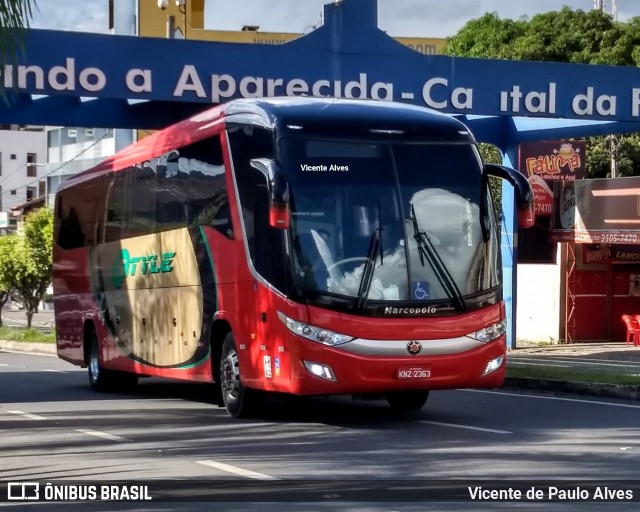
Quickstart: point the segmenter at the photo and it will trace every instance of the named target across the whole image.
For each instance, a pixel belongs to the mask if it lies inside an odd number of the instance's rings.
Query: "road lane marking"
[[[264,474],[263,473],[255,472],[238,467],[211,460],[205,460],[203,461],[196,461],[196,463],[207,466],[224,471],[230,473],[249,478],[260,480],[280,480],[279,478]]]
[[[26,418],[36,420],[46,420],[47,418],[42,416],[36,415],[17,410],[12,410],[14,411],[6,411],[10,414],[13,414],[25,417]]]
[[[45,369],[41,371],[45,372],[62,373],[66,373],[68,372],[64,371],[53,369]]]
[[[502,391],[495,391],[471,389],[460,389],[459,391],[478,393],[495,394],[511,396],[521,398],[527,398],[551,400],[565,401],[595,405],[603,405],[617,407],[636,409],[640,409],[640,405],[626,404],[622,403],[608,402],[593,400],[559,397],[547,396],[524,393],[514,393]]]
[[[442,422],[422,420],[418,420],[417,423],[427,424],[439,426],[455,428],[471,430],[491,433],[500,434],[513,434],[513,432],[504,430],[492,429],[488,428],[465,425],[455,424]]]
[[[10,366],[8,364],[4,364],[0,363],[0,367],[6,367]]]
[[[511,366],[540,366],[544,367],[548,366],[552,366],[556,368],[570,368],[572,365],[567,364],[563,362],[558,362],[552,361],[540,363],[527,361],[520,361],[510,360],[507,364]]]
[[[99,431],[88,429],[74,429],[78,432],[97,437],[113,441],[123,442],[124,441],[131,441],[123,437],[118,436]]]

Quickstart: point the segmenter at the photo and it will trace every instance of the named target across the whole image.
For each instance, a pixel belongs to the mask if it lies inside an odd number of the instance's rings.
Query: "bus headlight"
[[[322,328],[294,320],[290,318],[282,312],[278,311],[277,314],[280,319],[292,333],[313,341],[315,341],[330,346],[335,346],[343,344],[353,340],[354,337],[338,333]]]
[[[479,330],[473,333],[468,334],[467,337],[469,337],[483,343],[487,343],[503,335],[506,331],[507,323],[506,319],[505,319],[490,326]]]

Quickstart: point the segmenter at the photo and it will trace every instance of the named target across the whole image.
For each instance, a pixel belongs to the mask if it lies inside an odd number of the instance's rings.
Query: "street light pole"
[[[183,33],[184,39],[187,39],[187,19],[186,6],[187,0],[176,0],[176,4],[183,18]]]
[[[186,8],[187,0],[175,0],[176,5],[183,18],[182,28],[184,40],[187,38],[187,10]],[[175,15],[168,14],[167,17],[167,38],[175,39],[176,27]],[[162,10],[166,10],[169,6],[169,0],[157,0],[158,7]]]
[[[175,16],[171,15],[167,15],[167,38],[172,39],[176,38],[175,37],[176,25],[175,20]]]

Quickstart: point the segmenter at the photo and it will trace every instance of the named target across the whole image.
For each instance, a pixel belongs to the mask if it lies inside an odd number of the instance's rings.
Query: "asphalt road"
[[[513,510],[514,503],[476,502],[424,502],[424,495],[413,503],[397,497],[419,491],[424,482],[459,484],[463,490],[474,481],[505,488],[539,482],[545,488],[567,479],[612,486],[615,480],[626,480],[621,485],[636,486],[634,497],[640,500],[640,484],[636,481],[640,462],[640,406],[637,402],[505,391],[434,391],[425,408],[414,416],[395,416],[384,402],[356,402],[344,399],[270,400],[263,416],[252,420],[236,420],[210,402],[208,385],[145,379],[133,394],[96,394],[88,387],[86,373],[52,356],[0,352],[0,481],[145,482],[159,480],[169,488],[174,484],[180,510],[203,510],[202,503],[188,503],[178,488],[182,481],[192,496],[224,484],[226,503],[207,506],[207,510],[301,510],[301,506],[287,501],[299,495],[312,496],[315,503],[305,505],[303,510]],[[631,510],[629,503],[581,503],[567,499],[562,503],[517,503],[518,510]],[[158,508],[161,504],[124,504],[86,503],[84,510],[177,510],[177,504]],[[378,502],[380,491],[400,479],[407,484],[400,490],[394,486],[391,502]],[[243,503],[251,493],[256,493],[261,501],[285,501],[277,504]],[[65,503],[49,504],[48,510],[67,510]],[[320,494],[309,491],[309,483],[319,485]],[[207,486],[188,488],[201,479]]]

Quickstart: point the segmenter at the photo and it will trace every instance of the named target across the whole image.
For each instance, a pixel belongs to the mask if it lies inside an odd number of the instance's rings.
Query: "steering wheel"
[[[327,271],[331,272],[330,271],[339,266],[345,264],[355,262],[369,261],[369,258],[365,257],[349,257],[351,258],[346,258],[338,261],[334,263],[327,268]]]

